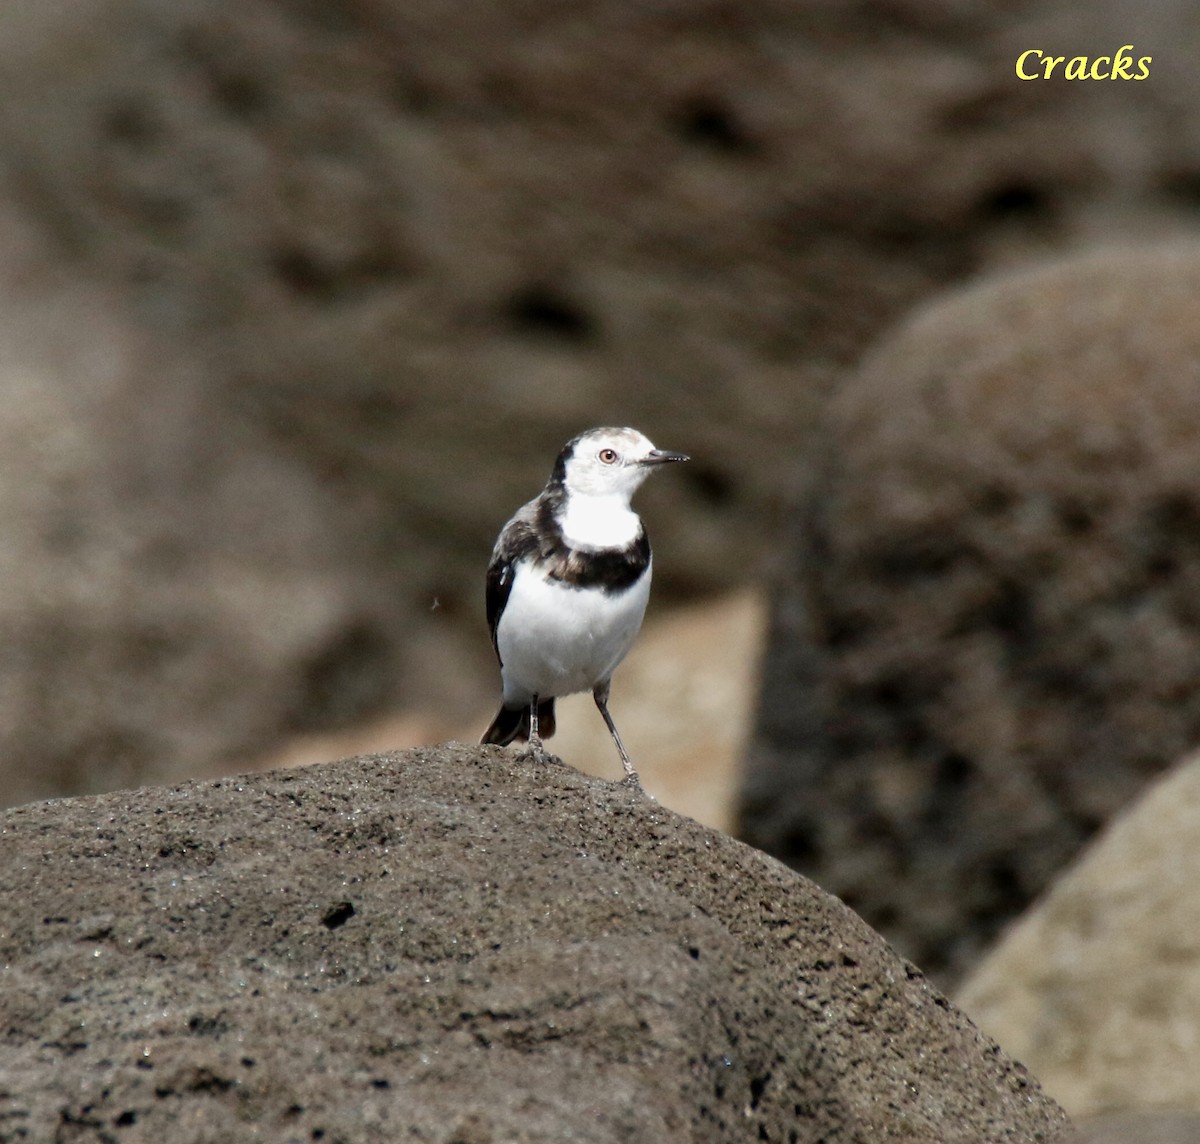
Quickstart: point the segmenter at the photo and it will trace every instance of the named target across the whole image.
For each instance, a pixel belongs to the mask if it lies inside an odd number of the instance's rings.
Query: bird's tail
[[[515,740],[528,741],[530,732],[530,710],[528,704],[514,709],[502,705],[498,713],[481,739],[481,744],[507,745]],[[538,727],[540,739],[548,739],[554,735],[556,727],[554,707],[554,697],[538,701]]]

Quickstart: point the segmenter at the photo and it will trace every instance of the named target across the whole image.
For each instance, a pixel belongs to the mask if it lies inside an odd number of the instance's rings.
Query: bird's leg
[[[610,681],[606,679],[597,684],[593,689],[593,697],[617,748],[625,771],[624,784],[641,790],[641,784],[636,771],[625,749],[608,709],[607,703],[610,689]]]
[[[538,694],[534,694],[531,700],[529,718],[528,752],[535,758],[543,759],[546,753],[539,732],[538,704],[539,700]]]
[[[541,750],[541,740],[539,734],[538,707],[538,697],[535,693],[531,699],[530,705],[529,724],[529,732],[528,741],[531,749],[536,750]]]

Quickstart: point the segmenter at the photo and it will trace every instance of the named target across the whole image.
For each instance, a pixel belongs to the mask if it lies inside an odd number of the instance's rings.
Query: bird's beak
[[[638,462],[643,465],[656,465],[689,460],[689,455],[680,452],[658,449],[654,449]]]

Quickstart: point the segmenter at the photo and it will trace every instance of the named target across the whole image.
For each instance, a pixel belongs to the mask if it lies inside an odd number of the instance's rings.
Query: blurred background
[[[655,544],[655,592],[643,637],[614,682],[613,711],[650,790],[666,804],[766,848],[840,895],[947,988],[965,987],[1007,931],[1200,736],[1200,180],[1200,12],[1183,0],[850,0],[576,1],[264,0],[7,0],[0,15],[0,796],[3,805],[478,735],[492,714],[499,686],[483,615],[483,574],[498,527],[540,488],[563,441],[592,424],[628,424],[694,460],[648,484],[638,502]],[[1153,61],[1146,81],[1018,80],[1019,53],[1110,58],[1122,46]],[[612,747],[587,697],[564,704],[555,749],[573,764],[616,778]],[[1071,1108],[1082,1115],[1135,1107],[1148,1087],[1111,1081]],[[1179,971],[1200,978],[1200,937],[1169,939]],[[1170,1049],[1200,1044],[1200,995]],[[1151,1105],[1200,1109],[1194,1081]],[[1049,1033],[1017,1053],[1046,1075]]]

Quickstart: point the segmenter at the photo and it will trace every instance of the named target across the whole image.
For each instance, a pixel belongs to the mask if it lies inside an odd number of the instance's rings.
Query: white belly
[[[609,677],[628,651],[640,627],[648,600],[651,578],[650,566],[637,583],[621,594],[609,596],[598,590],[573,588],[532,575],[526,567],[519,567],[497,630],[497,644],[502,665],[503,699],[509,706],[528,702],[534,694],[545,699],[590,690],[600,681]]]

